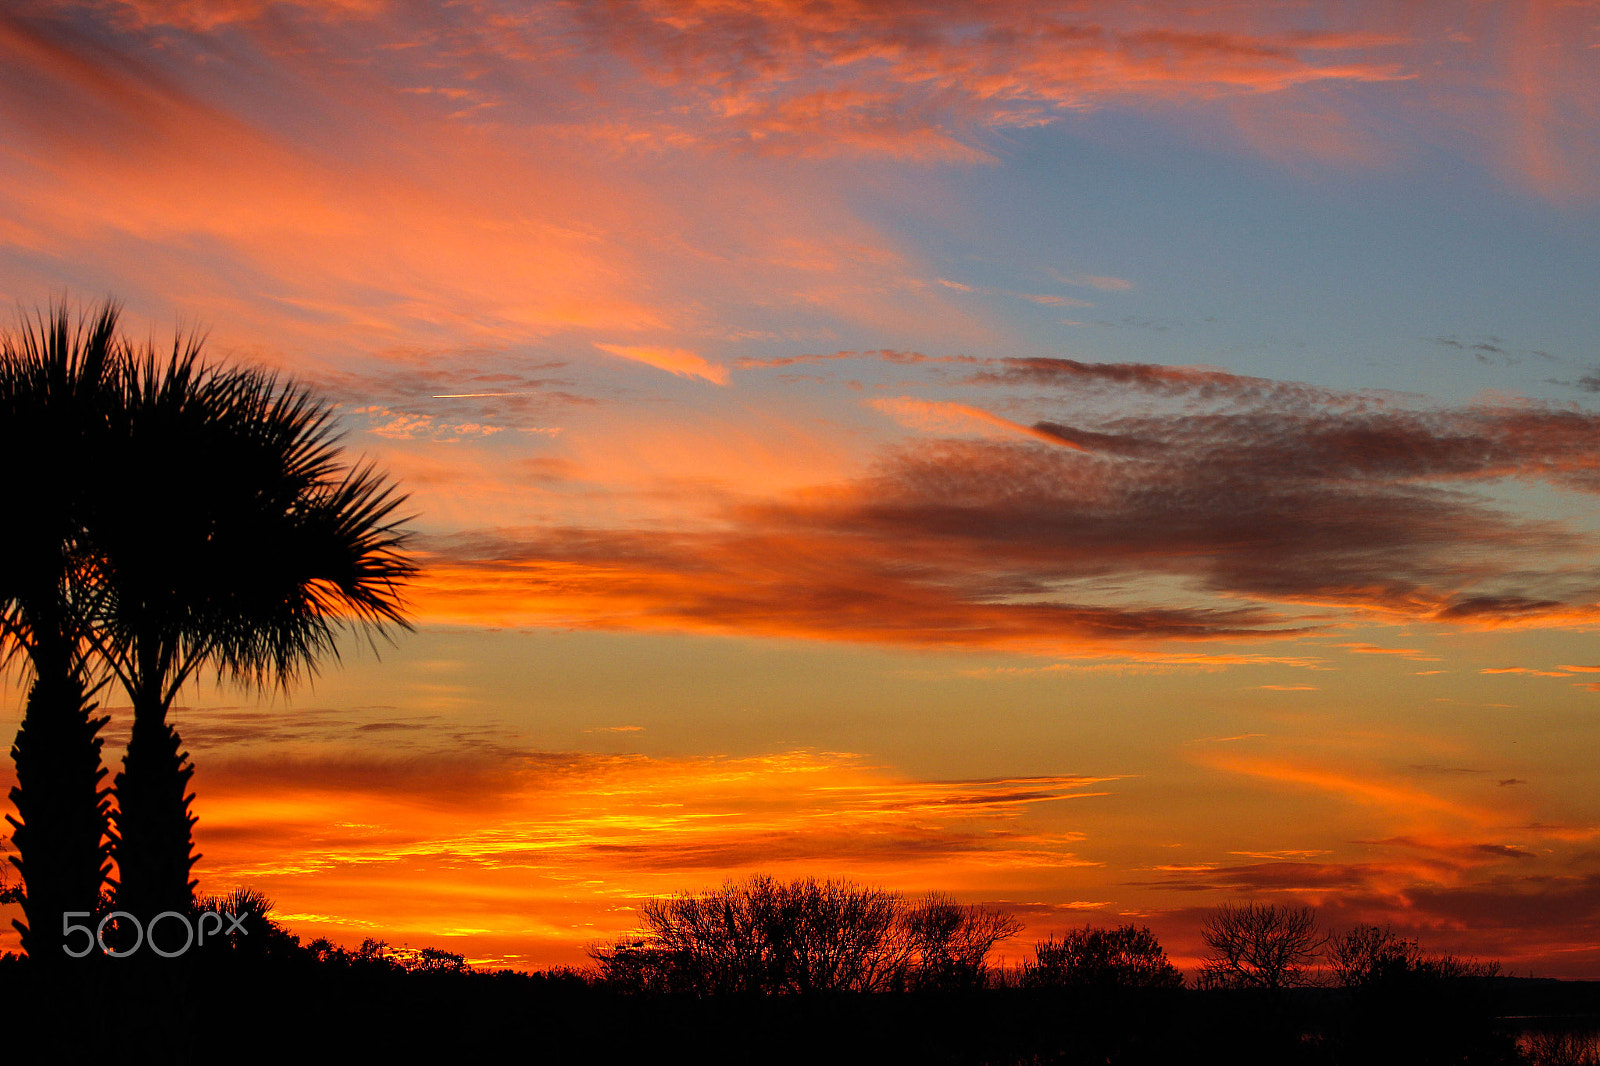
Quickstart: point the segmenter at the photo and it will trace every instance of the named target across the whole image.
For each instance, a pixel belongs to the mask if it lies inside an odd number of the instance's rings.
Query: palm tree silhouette
[[[7,660],[21,652],[32,675],[23,720],[12,748],[17,784],[9,793],[18,816],[7,815],[18,854],[10,857],[24,878],[23,921],[14,921],[28,955],[46,966],[62,963],[63,913],[95,911],[109,870],[107,834],[108,792],[102,786],[100,730],[109,719],[94,716],[85,640],[96,597],[84,580],[87,552],[85,525],[94,490],[93,472],[105,446],[124,348],[117,335],[117,307],[109,302],[74,325],[64,304],[24,321],[17,335],[0,338],[0,453],[7,457],[7,489],[15,511],[0,523],[0,636],[5,639]]]
[[[230,680],[261,688],[287,685],[316,669],[319,658],[337,655],[336,638],[346,621],[380,634],[407,625],[399,588],[416,570],[403,551],[406,536],[394,514],[405,498],[370,465],[344,466],[329,409],[302,388],[256,370],[225,368],[201,362],[202,337],[179,337],[165,360],[149,349],[127,364],[105,459],[111,478],[91,527],[95,584],[105,592],[97,610],[96,646],[129,694],[135,717],[122,772],[115,778],[118,906],[145,921],[164,911],[189,912],[194,890],[190,778],[194,770],[167,715],[181,687],[209,664]]]

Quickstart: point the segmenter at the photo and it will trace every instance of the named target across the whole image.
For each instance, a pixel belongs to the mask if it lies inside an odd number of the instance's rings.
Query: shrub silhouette
[[[1523,1043],[1524,1058],[1529,1066],[1600,1066],[1600,1046],[1591,1032],[1536,1031],[1527,1035]]]
[[[1389,928],[1363,924],[1330,941],[1328,954],[1331,975],[1349,996],[1340,1041],[1351,1060],[1377,1064],[1484,1063],[1515,1061],[1515,1046],[1509,1035],[1496,1029],[1491,979],[1499,974],[1499,963],[1466,960],[1450,955],[1426,955],[1414,939],[1401,937]]]
[[[961,905],[935,894],[913,903],[894,893],[837,880],[802,879],[782,884],[769,877],[757,877],[710,891],[647,901],[639,908],[644,929],[636,936],[590,951],[606,984],[624,991],[710,995],[872,992],[980,987],[986,980],[985,958],[994,945],[1021,930],[1018,919],[990,909]]]
[[[1183,987],[1183,976],[1170,962],[1155,936],[1148,928],[1125,925],[1114,929],[1085,927],[1065,933],[1059,942],[1053,937],[1036,944],[1034,961],[1024,964],[1020,980],[1022,987],[1088,989],[1175,989]]]
[[[1450,955],[1425,956],[1416,940],[1402,937],[1386,927],[1363,924],[1330,941],[1328,953],[1330,968],[1336,982],[1343,987],[1391,992],[1407,987],[1466,978],[1491,978],[1499,973],[1499,963],[1463,959]]]
[[[432,947],[424,947],[417,949],[402,948],[397,954],[401,967],[411,973],[446,974],[461,974],[470,972],[471,968],[463,955]]]
[[[218,915],[221,920],[205,919],[206,938],[202,946],[198,941],[196,947],[215,956],[226,954],[241,962],[258,962],[269,956],[286,957],[300,949],[298,939],[270,918],[274,903],[261,892],[248,888],[240,888],[220,896],[199,896],[194,901],[191,918],[197,930],[204,915],[208,912]]]

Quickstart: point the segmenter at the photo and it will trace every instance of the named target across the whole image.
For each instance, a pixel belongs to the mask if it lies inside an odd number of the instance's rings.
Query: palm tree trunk
[[[18,782],[9,795],[18,817],[7,816],[17,854],[11,858],[24,881],[23,921],[14,921],[26,952],[36,965],[54,967],[67,961],[63,948],[63,915],[70,911],[86,915],[74,921],[93,924],[87,915],[98,911],[108,872],[108,791],[100,786],[106,771],[101,764],[102,739],[97,734],[109,719],[92,717],[95,706],[87,701],[81,678],[40,673],[30,688],[23,720],[11,750]],[[81,933],[68,946],[81,951],[84,943]]]
[[[166,911],[189,914],[197,881],[190,879],[190,869],[199,856],[192,851],[192,829],[197,819],[189,811],[194,795],[186,790],[194,770],[177,732],[165,720],[165,707],[153,711],[135,704],[135,719],[122,771],[114,781],[119,810],[116,816],[118,835],[115,847],[119,878],[117,908],[130,912],[148,929],[152,918]],[[175,945],[162,945],[172,951]]]

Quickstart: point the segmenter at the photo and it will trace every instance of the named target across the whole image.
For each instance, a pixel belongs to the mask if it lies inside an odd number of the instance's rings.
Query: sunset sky
[[[374,459],[407,490],[421,575],[410,596],[416,631],[348,651],[286,697],[198,686],[173,715],[195,759],[201,891],[259,887],[300,936],[432,945],[521,969],[584,962],[586,946],[630,930],[639,898],[759,874],[831,876],[1007,907],[1029,923],[1007,955],[1072,924],[1149,924],[1181,965],[1193,965],[1204,908],[1247,899],[1314,903],[1328,926],[1388,922],[1433,948],[1500,959],[1519,974],[1600,975],[1600,0],[1349,2],[1037,0],[459,0],[9,0],[0,16],[0,302],[23,309],[117,297],[137,339],[203,328],[212,357],[278,369],[337,405],[347,453]],[[23,706],[15,672],[0,695],[6,737]],[[109,692],[117,766],[129,712]]]

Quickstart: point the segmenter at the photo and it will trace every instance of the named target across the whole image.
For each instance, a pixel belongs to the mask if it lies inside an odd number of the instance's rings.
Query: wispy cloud
[[[468,943],[497,945],[499,951],[576,958],[586,943],[632,926],[628,900],[748,871],[847,871],[889,884],[920,883],[934,870],[942,884],[981,883],[992,869],[1043,870],[1085,865],[1073,852],[1079,834],[1039,828],[1023,819],[1031,807],[1100,794],[1104,779],[1069,775],[937,781],[913,779],[850,754],[792,751],[754,757],[659,758],[507,749],[478,755],[436,754],[404,758],[340,755],[210,758],[202,771],[206,803],[199,833],[208,883],[246,883],[266,890],[305,932],[344,936],[352,913],[367,929],[374,920],[391,936],[414,931],[429,935],[464,922],[479,929]],[[583,917],[567,929],[525,920],[529,906]],[[575,903],[570,887],[581,880],[585,897]]]
[[[1390,824],[1403,819],[1421,820],[1420,824],[1432,827],[1441,819],[1453,826],[1489,827],[1503,825],[1507,817],[1502,811],[1464,802],[1403,783],[1383,779],[1378,776],[1288,759],[1245,756],[1214,748],[1196,756],[1207,765],[1233,773],[1242,774],[1280,785],[1307,789],[1383,811]]]
[[[1002,430],[1081,451],[1089,450],[1086,446],[1070,438],[1066,433],[1052,432],[1052,427],[1024,425],[970,405],[946,401],[921,400],[909,397],[879,398],[868,401],[869,405],[908,426],[934,432],[947,432],[976,426]]]
[[[576,528],[468,533],[428,541],[432,566],[419,603],[438,619],[797,635],[833,640],[1056,650],[1122,641],[1288,636],[1347,620],[1435,622],[1479,627],[1582,624],[1594,620],[1600,587],[1589,573],[1560,561],[1590,544],[1584,533],[1555,523],[1521,519],[1465,488],[1515,477],[1585,494],[1600,488],[1596,416],[1550,407],[1426,407],[1186,368],[1025,361],[1009,368],[1043,384],[1088,380],[1113,397],[1156,390],[1186,400],[1185,413],[1104,416],[1089,424],[1010,417],[965,403],[905,396],[868,401],[919,436],[886,452],[870,475],[761,499],[736,496],[675,533]],[[1436,661],[1420,649],[1347,641],[1331,645],[1343,651]],[[1105,589],[1136,578],[1166,582],[1159,602]]]
[[[698,354],[686,349],[607,344],[596,342],[595,347],[612,355],[639,362],[680,376],[698,377],[715,384],[727,384],[727,367],[710,363]]]

